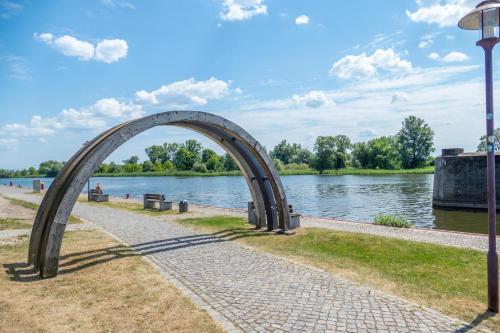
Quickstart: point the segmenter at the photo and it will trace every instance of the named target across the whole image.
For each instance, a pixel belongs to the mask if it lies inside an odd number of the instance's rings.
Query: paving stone
[[[77,204],[73,210],[74,214],[103,228],[133,247],[149,259],[171,280],[182,285],[200,298],[205,305],[214,310],[238,330],[249,332],[268,332],[272,331],[297,332],[406,332],[410,331],[429,332],[454,332],[466,325],[457,320],[393,296],[378,292],[373,292],[323,271],[302,266],[281,258],[252,250],[233,242],[223,240],[213,235],[204,234],[161,219],[102,206]],[[31,201],[39,199],[35,196],[15,193],[17,197]]]

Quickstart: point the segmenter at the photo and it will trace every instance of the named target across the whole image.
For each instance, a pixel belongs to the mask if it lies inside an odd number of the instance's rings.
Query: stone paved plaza
[[[465,324],[434,311],[413,304],[399,298],[356,285],[320,270],[299,265],[278,257],[255,251],[226,240],[230,235],[203,234],[162,219],[95,205],[76,204],[73,214],[98,225],[139,251],[157,265],[158,269],[196,303],[206,309],[229,331],[262,332],[461,332],[469,329]],[[41,197],[11,191],[8,195],[31,201],[39,201]],[[1,188],[0,193],[5,193],[5,188]]]

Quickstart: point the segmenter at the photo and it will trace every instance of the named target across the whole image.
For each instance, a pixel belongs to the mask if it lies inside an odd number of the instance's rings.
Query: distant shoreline
[[[429,174],[434,174],[434,166],[415,169],[397,169],[393,170],[381,169],[360,169],[350,168],[335,170],[326,170],[321,174],[319,171],[310,169],[304,170],[283,170],[278,173],[282,176],[301,175],[335,176],[350,175],[396,175]],[[146,172],[124,173],[101,173],[93,174],[92,177],[209,177],[232,176],[243,176],[240,171],[211,172],[205,173],[189,171],[173,171],[171,172]],[[4,178],[2,179],[27,178],[52,178],[45,175],[28,175],[26,176],[19,176]]]

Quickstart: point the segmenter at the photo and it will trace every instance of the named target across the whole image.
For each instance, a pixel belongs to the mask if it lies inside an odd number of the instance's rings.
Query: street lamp
[[[498,278],[498,258],[496,250],[496,204],[495,181],[495,153],[493,101],[492,60],[492,51],[494,47],[500,40],[500,0],[490,0],[479,3],[474,10],[469,13],[459,21],[458,26],[463,29],[468,30],[481,30],[481,38],[475,45],[482,47],[485,53],[486,107],[487,149],[487,180],[488,202],[488,229],[489,247],[487,256],[488,270],[488,309],[493,312],[499,313]]]

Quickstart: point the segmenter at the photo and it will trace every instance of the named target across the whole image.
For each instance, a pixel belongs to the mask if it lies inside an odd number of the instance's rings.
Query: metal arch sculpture
[[[203,134],[217,143],[231,155],[241,170],[248,185],[256,211],[256,227],[261,228],[267,226],[268,230],[278,229],[285,231],[290,229],[290,214],[286,197],[280,178],[272,162],[259,142],[239,126],[228,120],[212,114],[196,111],[171,111],[153,115],[123,123],[104,132],[82,147],[65,165],[53,182],[42,201],[37,213],[31,234],[28,257],[28,261],[39,272],[42,278],[57,276],[60,251],[64,232],[69,216],[78,197],[90,176],[111,153],[131,138],[153,127],[164,125],[172,125],[191,129]]]

